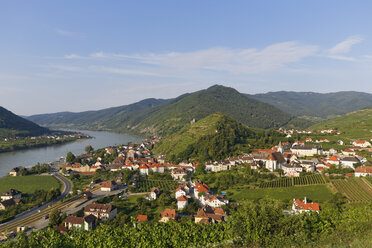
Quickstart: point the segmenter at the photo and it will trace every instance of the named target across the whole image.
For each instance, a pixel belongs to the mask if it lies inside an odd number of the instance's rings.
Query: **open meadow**
[[[22,176],[12,177],[8,176],[6,177],[0,178],[0,193],[1,193],[12,188],[22,192],[23,193],[33,193],[37,190],[49,190],[52,188],[60,188],[61,186],[59,181],[53,176],[37,176],[32,175],[28,176]]]
[[[255,200],[261,198],[268,198],[280,200],[291,200],[294,198],[298,198],[302,199],[305,197],[313,201],[322,202],[329,200],[332,196],[331,190],[325,185],[313,185],[309,186],[299,186],[276,188],[272,188],[238,189],[233,189],[227,190],[228,197],[234,200]]]

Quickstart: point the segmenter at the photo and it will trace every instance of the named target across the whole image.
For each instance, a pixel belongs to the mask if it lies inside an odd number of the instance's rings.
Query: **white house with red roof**
[[[372,176],[372,166],[360,166],[355,169],[355,177],[368,176]]]
[[[331,157],[326,160],[327,163],[336,165],[340,164],[340,159],[335,155]]]
[[[185,176],[187,175],[187,171],[183,168],[175,168],[174,170],[173,168],[171,174],[173,179],[176,180],[184,181],[185,180],[184,177]]]
[[[203,193],[204,195],[209,193],[210,189],[210,187],[208,185],[204,184],[196,184],[193,188],[194,193],[194,197],[198,199],[200,199],[204,196],[201,195],[199,198],[199,193]]]
[[[177,200],[180,196],[187,196],[187,193],[185,189],[181,187],[178,187],[175,192],[175,196]]]
[[[177,203],[178,209],[183,209],[187,206],[188,200],[185,196],[182,195],[177,198]]]
[[[102,182],[101,187],[101,191],[105,192],[109,192],[115,190],[117,186],[116,182],[114,181],[105,181],[107,182]]]
[[[139,167],[140,175],[148,175],[149,173],[149,167],[147,165],[143,164],[140,166]]]
[[[364,148],[371,146],[371,143],[367,141],[363,140],[356,140],[352,142],[352,145],[357,146]]]
[[[356,153],[353,149],[349,148],[347,148],[341,152],[343,153],[341,154],[348,156],[355,156],[356,154]]]
[[[293,213],[298,214],[300,214],[304,212],[311,212],[311,211],[319,213],[320,209],[319,204],[317,203],[308,203],[306,198],[306,196],[302,202],[300,199],[293,199],[292,208]]]
[[[229,202],[228,200],[223,198],[224,197],[213,195],[209,195],[202,197],[201,203],[204,205],[207,205],[215,208],[219,208],[220,207],[228,204]]]

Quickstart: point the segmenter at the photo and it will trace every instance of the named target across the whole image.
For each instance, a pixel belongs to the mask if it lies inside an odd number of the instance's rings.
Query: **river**
[[[95,149],[122,144],[125,144],[129,142],[140,142],[142,139],[128,135],[99,131],[73,130],[72,131],[89,134],[93,139],[81,140],[74,142],[38,148],[33,148],[25,150],[21,150],[12,152],[0,153],[0,177],[4,176],[13,168],[18,166],[31,167],[39,162],[42,163],[50,162],[66,156],[67,152],[71,152],[77,155],[85,152],[85,146],[91,145]]]

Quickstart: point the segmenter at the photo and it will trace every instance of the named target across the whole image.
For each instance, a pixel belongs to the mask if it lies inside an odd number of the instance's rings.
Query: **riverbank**
[[[47,163],[58,160],[62,157],[66,157],[67,152],[71,152],[75,154],[81,154],[85,152],[85,147],[89,145],[96,149],[123,144],[141,142],[143,139],[129,135],[113,133],[101,131],[77,130],[70,130],[74,132],[88,134],[93,139],[82,139],[77,142],[71,142],[60,144],[21,150],[9,152],[0,153],[0,177],[5,176],[13,168],[21,166],[26,167],[33,166],[38,163]]]
[[[80,140],[92,138],[88,135],[82,134],[69,134],[71,135],[55,136],[32,137],[21,138],[15,139],[6,139],[0,140],[0,153],[16,151],[34,148],[44,147],[54,145],[59,145]]]

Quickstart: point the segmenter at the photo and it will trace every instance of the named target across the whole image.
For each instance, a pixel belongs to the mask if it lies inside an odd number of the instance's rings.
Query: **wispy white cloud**
[[[55,31],[58,35],[66,37],[80,37],[81,35],[81,34],[77,32],[73,32],[68,30],[62,29],[56,29]]]
[[[87,57],[80,56],[76,54],[68,54],[64,56],[64,58],[69,59],[83,59]]]
[[[326,57],[333,59],[339,60],[350,61],[356,61],[356,58],[346,56],[336,55],[329,55]]]
[[[353,46],[363,41],[364,40],[362,36],[352,36],[330,48],[329,51],[330,54],[344,54],[349,52]]]
[[[161,74],[155,73],[149,71],[139,70],[135,70],[120,68],[114,67],[100,66],[102,67],[96,66],[94,66],[90,68],[92,71],[97,71],[109,73],[124,75],[128,75],[147,76],[158,77],[162,77],[166,76],[165,74]]]
[[[217,71],[226,72],[234,74],[252,74],[279,69],[291,63],[297,62],[307,57],[314,55],[318,51],[318,47],[314,45],[308,45],[293,41],[285,42],[273,44],[262,49],[251,48],[243,49],[234,49],[222,47],[217,47],[201,50],[189,52],[174,52],[158,53],[136,54],[112,54],[100,52],[91,54],[87,56],[82,56],[74,54],[66,55],[65,58],[70,59],[98,59],[115,60],[119,59],[124,60],[128,63],[138,64],[146,67],[147,71],[149,65],[153,66],[152,70],[165,71],[170,71],[174,74],[174,70],[183,72],[188,71]],[[123,68],[119,70],[110,70],[113,72],[133,73],[137,72]],[[156,74],[160,72],[143,73],[143,70],[140,71],[142,75],[147,74],[151,75]]]

